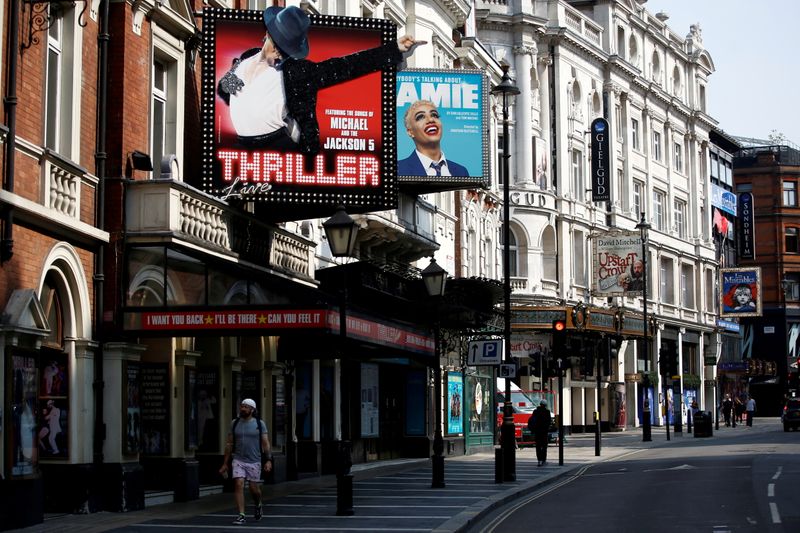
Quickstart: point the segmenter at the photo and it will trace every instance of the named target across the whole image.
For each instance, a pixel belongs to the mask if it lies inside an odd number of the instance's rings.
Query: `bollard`
[[[445,472],[444,465],[444,456],[440,455],[434,455],[431,457],[432,463],[432,483],[431,488],[445,488],[444,473]]]
[[[503,451],[501,447],[497,447],[499,448],[495,448],[495,483],[503,483]]]
[[[353,503],[353,474],[337,475],[337,505],[336,516],[351,516],[354,514]]]

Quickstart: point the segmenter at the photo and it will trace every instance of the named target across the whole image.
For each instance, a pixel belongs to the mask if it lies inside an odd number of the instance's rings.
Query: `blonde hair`
[[[411,128],[411,116],[416,108],[420,107],[422,105],[428,105],[432,107],[438,111],[438,107],[430,100],[418,100],[411,103],[407,109],[404,116],[404,124],[407,130]]]

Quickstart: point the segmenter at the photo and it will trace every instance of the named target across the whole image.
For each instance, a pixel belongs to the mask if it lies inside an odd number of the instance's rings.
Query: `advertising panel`
[[[740,268],[720,269],[721,305],[720,317],[762,316],[761,295],[761,272],[760,267],[749,267],[747,268]]]
[[[379,396],[378,365],[373,363],[361,363],[361,431],[360,436],[364,438],[379,437]]]
[[[11,356],[8,368],[10,377],[11,407],[11,472],[11,476],[24,476],[33,475],[37,470],[39,455],[39,445],[37,437],[37,371],[36,358],[22,354]]]
[[[643,291],[644,267],[642,252],[642,242],[640,234],[636,232],[615,231],[592,236],[593,262],[592,280],[594,288],[593,293],[597,296],[628,295],[639,294]]]
[[[447,423],[446,428],[448,434],[459,434],[463,433],[463,419],[462,415],[463,397],[463,377],[461,373],[447,372],[447,405],[446,409],[447,417]]]
[[[337,204],[344,204],[350,213],[395,208],[397,201],[394,161],[395,151],[394,130],[393,97],[395,65],[388,66],[389,45],[396,46],[396,26],[388,20],[310,15],[310,27],[294,26],[294,33],[282,39],[307,38],[307,57],[299,54],[275,67],[262,59],[261,48],[265,41],[265,25],[263,12],[208,8],[203,11],[203,191],[226,200],[246,200],[268,205],[270,216],[277,220],[312,214],[327,216]]]
[[[479,70],[467,70],[409,69],[397,73],[396,80],[397,174],[399,183],[433,182],[453,184],[453,188],[485,186],[489,182],[488,131],[488,78]]]
[[[126,435],[123,446],[123,454],[129,455],[139,453],[142,449],[142,439],[141,426],[142,418],[141,414],[140,389],[140,367],[138,363],[132,362],[126,362],[125,367],[125,389],[126,391],[125,402],[127,421],[126,428]]]

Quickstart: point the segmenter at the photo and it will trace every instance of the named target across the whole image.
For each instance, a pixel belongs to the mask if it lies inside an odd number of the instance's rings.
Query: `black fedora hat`
[[[307,34],[310,23],[308,15],[300,9],[294,6],[284,7],[272,6],[263,11],[263,20],[269,34],[276,46],[284,53],[295,59],[303,59],[308,55],[309,49]]]

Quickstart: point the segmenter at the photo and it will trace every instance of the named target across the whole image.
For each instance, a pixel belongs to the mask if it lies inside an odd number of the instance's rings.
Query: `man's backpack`
[[[232,440],[232,451],[235,451],[236,439],[236,435],[235,431],[238,424],[240,420],[240,417],[236,417],[231,428]],[[262,423],[260,418],[254,411],[253,416],[256,421],[259,434],[259,445],[260,445],[263,433],[262,427]],[[262,460],[263,463],[263,457]]]

